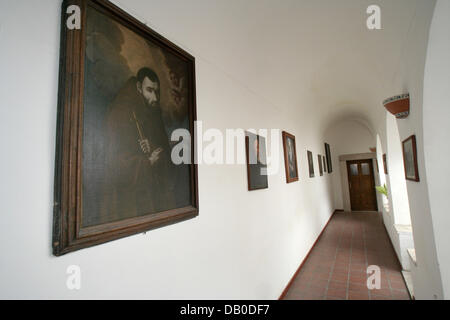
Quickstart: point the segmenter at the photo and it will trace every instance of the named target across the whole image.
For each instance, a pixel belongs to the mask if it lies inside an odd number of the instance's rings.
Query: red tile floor
[[[291,285],[284,299],[289,300],[384,300],[409,300],[410,297],[401,273],[401,268],[382,221],[381,213],[356,213],[338,212],[333,216]],[[381,274],[381,288],[369,290],[367,286],[367,268],[370,264],[380,266]]]

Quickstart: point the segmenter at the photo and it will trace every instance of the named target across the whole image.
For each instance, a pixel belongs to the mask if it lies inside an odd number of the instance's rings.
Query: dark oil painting
[[[332,165],[332,160],[331,156],[330,145],[327,143],[325,143],[325,150],[326,158],[328,173],[332,173],[333,172]]]
[[[254,134],[250,132],[246,132],[246,147],[247,169],[248,190],[250,191],[264,189],[268,188],[267,164],[266,159],[266,141],[264,137]]]
[[[413,135],[403,141],[402,145],[403,153],[404,164],[405,174],[406,179],[409,180],[419,182],[420,180],[418,171],[417,152],[416,137],[417,136]]]
[[[125,27],[115,22],[93,8],[88,7],[86,44],[83,142],[83,208],[82,225],[86,227],[163,211],[185,206],[190,204],[189,165],[174,165],[171,159],[171,149],[173,145],[169,138],[173,130],[179,128],[189,129],[189,123],[187,103],[187,67],[186,63]]]
[[[194,124],[196,119],[195,76],[195,58],[112,3],[105,0],[63,0],[62,15],[66,20],[68,6],[77,5],[82,13],[81,28],[72,30],[61,25],[61,53],[55,171],[55,200],[52,247],[55,256],[193,218],[198,215],[198,190],[197,167],[193,161],[194,138]],[[171,138],[176,129],[176,137],[173,142]]]
[[[323,171],[322,160],[322,156],[320,155],[318,155],[318,159],[319,169],[320,176],[323,176]]]
[[[297,159],[296,151],[295,136],[287,132],[283,131],[282,135],[283,139],[283,146],[285,162],[286,181],[289,183],[294,182],[299,180],[298,172]]]
[[[314,165],[313,156],[312,152],[311,151],[307,151],[308,163],[309,172],[309,176],[312,178],[315,177]]]

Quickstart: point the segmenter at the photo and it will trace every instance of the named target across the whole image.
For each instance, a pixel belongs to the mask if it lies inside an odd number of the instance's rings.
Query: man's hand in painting
[[[154,151],[153,152],[149,158],[151,165],[153,165],[159,160],[160,154],[163,150],[162,148],[159,148]]]
[[[138,141],[142,151],[146,154],[149,154],[151,150],[150,149],[150,145],[148,139],[143,139]]]

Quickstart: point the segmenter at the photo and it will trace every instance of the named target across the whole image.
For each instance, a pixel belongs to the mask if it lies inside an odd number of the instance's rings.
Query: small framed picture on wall
[[[323,171],[322,160],[322,156],[320,155],[318,155],[318,159],[319,169],[320,176],[323,176]]]
[[[384,171],[385,175],[388,175],[387,157],[387,155],[385,154],[383,154],[383,163]]]
[[[417,182],[420,182],[418,170],[417,154],[416,139],[415,135],[413,135],[403,141],[402,146],[403,151],[403,155],[405,174],[405,179]]]
[[[331,174],[333,172],[332,167],[332,160],[331,156],[330,145],[327,143],[325,143],[325,149],[326,157],[328,172],[329,173]]]
[[[307,151],[308,161],[309,171],[309,175],[311,178],[315,177],[314,167],[313,156],[313,155],[311,151]]]
[[[296,151],[295,136],[284,131],[283,131],[282,135],[283,139],[283,143],[285,163],[285,168],[287,184],[288,183],[294,182],[299,180],[298,172],[297,159]]]

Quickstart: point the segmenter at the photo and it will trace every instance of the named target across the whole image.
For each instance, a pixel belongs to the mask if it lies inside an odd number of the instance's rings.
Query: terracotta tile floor
[[[410,300],[401,272],[401,268],[382,221],[381,213],[349,213],[339,212],[334,215],[295,279],[292,283],[284,299],[289,300],[383,300]],[[369,290],[367,286],[367,268],[370,264],[380,266],[381,274],[381,288]]]

